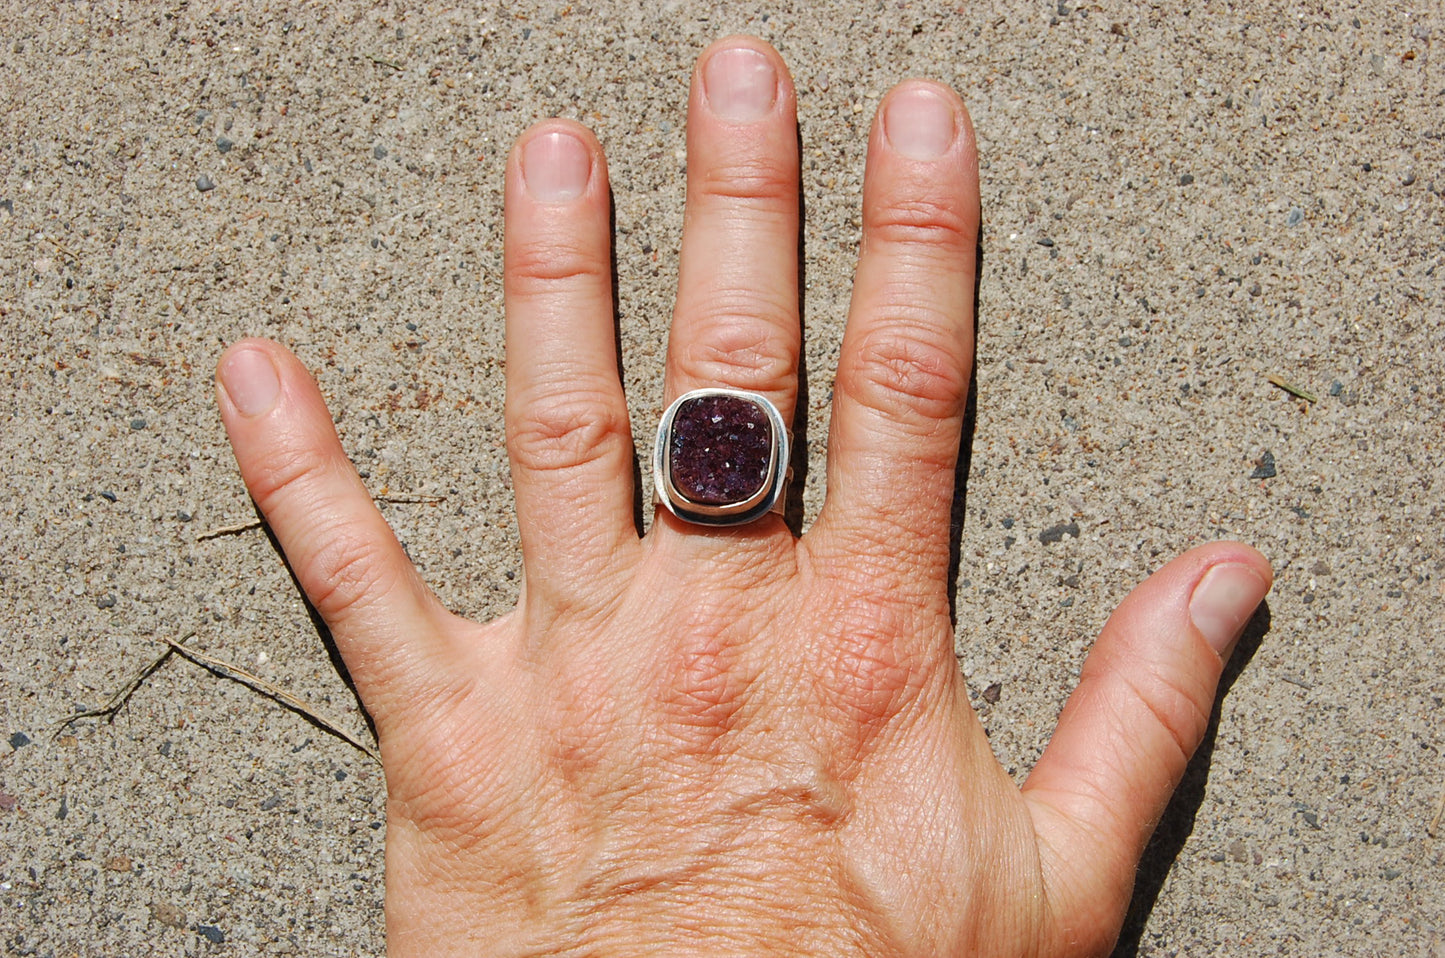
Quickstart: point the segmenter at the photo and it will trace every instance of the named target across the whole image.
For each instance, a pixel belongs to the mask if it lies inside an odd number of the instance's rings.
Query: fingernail
[[[777,75],[770,58],[746,46],[719,51],[710,57],[703,70],[703,89],[708,104],[713,113],[723,119],[734,122],[751,122],[762,118],[772,111],[777,95]]]
[[[232,352],[221,365],[218,371],[218,377],[223,388],[233,404],[243,416],[253,417],[266,413],[274,406],[280,391],[279,376],[270,358],[260,349],[246,348]]]
[[[591,153],[583,142],[570,132],[556,131],[536,136],[524,146],[521,161],[522,171],[528,192],[538,201],[548,203],[559,203],[574,200],[585,191],[591,172]]]
[[[934,159],[942,155],[949,149],[956,135],[956,126],[953,108],[945,99],[932,90],[922,87],[913,87],[898,92],[889,100],[883,120],[884,134],[894,149],[912,159],[925,160]]]
[[[1192,621],[1211,647],[1222,658],[1226,657],[1267,592],[1266,582],[1248,566],[1229,562],[1210,569],[1195,588],[1190,600],[1189,613]]]

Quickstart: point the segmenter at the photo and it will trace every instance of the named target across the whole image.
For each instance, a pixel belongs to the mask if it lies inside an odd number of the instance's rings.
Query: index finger
[[[847,557],[872,552],[891,562],[919,562],[941,578],[948,566],[948,530],[958,452],[973,355],[973,299],[979,212],[979,193],[975,142],[968,114],[956,94],[940,84],[910,80],[887,95],[872,129],[864,191],[862,247],[835,386],[829,445],[826,501],[815,528],[823,549]]]

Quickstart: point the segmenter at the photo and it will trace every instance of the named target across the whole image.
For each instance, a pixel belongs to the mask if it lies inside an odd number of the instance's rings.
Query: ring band
[[[705,388],[686,393],[669,406],[660,420],[654,458],[654,497],[679,519],[706,526],[727,526],[749,523],[771,512],[783,513],[791,452],[791,437],[778,410],[764,395],[730,388]]]

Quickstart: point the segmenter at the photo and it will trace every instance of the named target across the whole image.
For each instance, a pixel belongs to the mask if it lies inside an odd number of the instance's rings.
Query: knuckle
[[[352,515],[327,490],[331,482],[351,465],[320,450],[280,445],[269,451],[267,460],[248,484],[252,497],[269,520],[292,523],[301,518],[306,529],[305,541],[297,552],[287,552],[294,562],[296,575],[314,609],[330,623],[336,623],[389,592],[397,583],[397,570],[391,568],[386,543],[371,537],[348,521]]]
[[[723,294],[711,301],[705,314],[691,316],[692,336],[679,353],[678,360],[684,374],[697,382],[720,383],[761,392],[782,389],[796,373],[796,356],[777,331],[792,323],[792,312],[781,304],[766,302],[762,295],[754,293]]]
[[[511,423],[508,436],[508,451],[514,465],[527,471],[552,472],[577,468],[623,451],[630,446],[630,425],[625,412],[617,409],[610,395],[602,395],[600,390],[561,386],[544,394],[527,398],[521,411]]]
[[[370,539],[349,533],[339,526],[326,531],[320,538],[323,543],[312,556],[309,569],[301,574],[304,588],[313,606],[328,623],[338,623],[390,592],[395,583],[395,576],[378,543]]]
[[[735,727],[738,714],[747,698],[751,682],[741,671],[739,650],[712,630],[696,629],[681,637],[675,648],[661,664],[657,685],[668,732],[689,756],[700,757],[714,754],[721,740]]]
[[[959,415],[966,399],[966,370],[960,346],[946,333],[946,319],[930,317],[921,321],[916,318],[884,321],[865,334],[847,359],[847,368],[839,373],[855,399],[866,407],[906,424],[931,432],[937,421]]]
[[[974,233],[967,207],[960,202],[950,202],[945,199],[916,198],[881,204],[872,210],[865,227],[867,241],[927,248],[938,248],[954,253],[964,251],[974,240]]]
[[[909,709],[942,671],[939,663],[928,660],[927,644],[917,638],[929,630],[920,629],[916,613],[906,602],[871,591],[842,597],[830,612],[832,625],[819,674],[831,707],[856,728],[860,747],[866,744],[875,734]]]

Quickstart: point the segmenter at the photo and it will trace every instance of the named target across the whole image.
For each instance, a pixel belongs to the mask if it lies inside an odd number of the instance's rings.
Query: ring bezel
[[[782,513],[788,477],[791,448],[790,434],[777,408],[766,397],[754,392],[724,387],[710,387],[691,391],[677,398],[665,410],[659,424],[654,455],[654,481],[655,499],[680,519],[700,525],[725,526],[745,524],[772,512]],[[702,503],[691,500],[676,487],[672,475],[670,450],[674,420],[680,408],[689,401],[709,397],[729,397],[747,401],[762,410],[771,425],[772,438],[768,465],[762,486],[746,500],[719,504]]]

